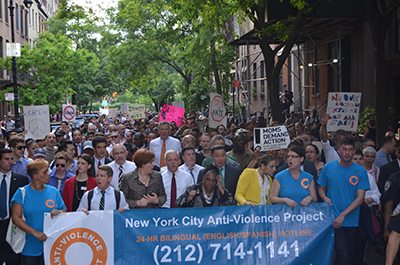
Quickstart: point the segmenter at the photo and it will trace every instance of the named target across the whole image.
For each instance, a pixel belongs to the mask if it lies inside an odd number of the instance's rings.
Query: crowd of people
[[[105,115],[88,118],[80,128],[72,128],[64,121],[57,130],[46,135],[44,139],[25,139],[23,133],[9,132],[0,145],[0,170],[3,174],[0,193],[0,263],[13,264],[43,264],[43,242],[47,237],[43,232],[43,220],[45,211],[55,216],[64,212],[103,210],[117,209],[120,213],[127,209],[161,208],[208,207],[219,206],[285,204],[291,207],[307,207],[310,203],[327,202],[333,207],[335,218],[333,223],[335,239],[335,264],[365,264],[364,254],[367,244],[376,244],[377,250],[386,255],[386,264],[393,264],[400,240],[399,214],[400,210],[400,183],[397,179],[400,174],[400,145],[393,132],[388,132],[380,143],[380,149],[376,152],[374,139],[360,139],[358,132],[334,131],[326,132],[327,116],[320,118],[314,110],[311,116],[307,112],[299,119],[294,112],[288,114],[285,122],[291,139],[288,148],[260,153],[253,150],[253,128],[280,125],[274,121],[267,125],[265,119],[254,115],[245,122],[237,123],[230,117],[226,126],[221,124],[214,128],[209,127],[206,119],[199,113],[190,113],[181,126],[158,120],[158,115],[147,113],[146,118],[131,121],[123,116],[111,119]],[[26,244],[20,256],[14,253],[4,238],[10,219],[21,229],[26,232]],[[199,128],[199,119],[205,120]]]

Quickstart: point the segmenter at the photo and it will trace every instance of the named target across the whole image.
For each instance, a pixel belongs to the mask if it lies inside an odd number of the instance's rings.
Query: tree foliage
[[[201,7],[194,8],[195,1],[168,1],[124,0],[119,2],[119,8],[112,18],[114,29],[119,31],[121,36],[109,50],[109,56],[112,60],[112,68],[115,74],[123,74],[132,85],[132,89],[140,89],[147,92],[155,104],[160,101],[168,102],[179,99],[184,100],[190,109],[198,109],[208,103],[203,99],[210,91],[227,92],[230,86],[230,69],[234,54],[234,48],[224,45],[221,22],[212,25],[206,17],[202,17],[198,11]],[[165,90],[170,92],[159,101],[159,95],[164,95]]]

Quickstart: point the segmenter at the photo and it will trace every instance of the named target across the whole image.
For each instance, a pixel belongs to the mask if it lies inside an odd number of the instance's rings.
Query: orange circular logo
[[[103,239],[95,232],[89,229],[85,228],[76,228],[67,231],[60,235],[53,244],[50,254],[50,260],[51,264],[67,264],[65,258],[65,254],[69,247],[75,243],[82,243],[87,244],[91,248],[93,255],[90,265],[101,264],[107,264],[107,252],[106,245]]]
[[[351,176],[349,180],[350,184],[354,186],[355,185],[357,185],[359,181],[357,176]]]
[[[48,199],[47,201],[46,199],[45,205],[49,208],[54,208],[56,204],[55,203],[52,199]]]
[[[305,178],[301,180],[301,186],[306,189],[308,189],[310,184],[309,180],[306,178]]]

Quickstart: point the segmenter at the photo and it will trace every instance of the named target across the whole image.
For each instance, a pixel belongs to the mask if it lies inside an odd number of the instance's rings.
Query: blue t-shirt
[[[283,198],[288,198],[294,200],[298,205],[306,197],[310,195],[309,188],[314,177],[310,174],[301,170],[299,179],[295,180],[290,173],[289,169],[281,171],[275,177],[280,184],[281,185],[278,197]]]
[[[58,190],[52,186],[46,185],[44,190],[40,191],[37,191],[31,188],[30,185],[24,186],[25,190],[25,197],[23,205],[22,202],[22,194],[20,189],[15,193],[11,201],[11,206],[15,202],[23,206],[23,214],[26,219],[26,223],[37,231],[43,232],[44,217],[44,213],[50,213],[54,209],[61,210],[66,208],[63,201],[61,196]],[[40,256],[43,252],[43,242],[41,242],[32,235],[26,233],[26,241],[25,246],[21,254],[27,256]]]
[[[357,190],[369,190],[370,188],[369,181],[366,169],[356,163],[352,163],[349,167],[344,167],[339,164],[339,161],[333,161],[326,164],[323,168],[317,182],[320,186],[327,187],[327,196],[333,204],[335,217],[338,217],[356,198]],[[358,227],[359,223],[359,207],[346,216],[341,226],[346,227]]]

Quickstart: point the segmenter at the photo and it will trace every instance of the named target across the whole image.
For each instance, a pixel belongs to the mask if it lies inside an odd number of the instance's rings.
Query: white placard
[[[121,103],[121,111],[122,113],[126,113],[128,111],[128,107],[129,103]]]
[[[21,47],[20,43],[6,43],[6,56],[9,57],[20,57],[21,55]]]
[[[185,109],[185,106],[184,101],[174,101],[173,103],[172,101],[172,106],[180,107],[181,108]]]
[[[327,107],[327,111],[329,118],[327,125],[327,132],[335,131],[339,129],[342,129],[346,131],[356,131],[358,126],[358,121],[361,98],[362,93],[358,92],[342,92],[340,93],[332,92],[328,94]]]
[[[226,110],[225,106],[224,101],[221,95],[214,93],[210,93],[210,101],[209,122],[209,127],[212,128],[217,128],[217,126],[221,124],[225,126],[226,129],[227,123],[227,119]]]
[[[109,110],[108,117],[111,118],[116,118],[117,113],[118,109],[116,108],[109,108]]]
[[[140,119],[145,118],[145,104],[130,104],[128,105],[127,118],[132,120],[136,119]]]
[[[75,122],[76,114],[76,105],[67,105],[63,104],[62,111],[62,121],[71,121]]]
[[[254,151],[267,151],[283,149],[287,148],[290,142],[290,138],[286,126],[283,125],[281,126],[262,128],[255,128],[253,137],[254,143]]]
[[[39,106],[23,106],[24,120],[24,124],[26,132],[27,131],[25,135],[25,139],[31,138],[35,139],[44,139],[47,134],[50,133],[50,120],[49,105],[41,105]]]
[[[14,93],[5,93],[5,100],[8,101],[13,101],[14,99]]]

